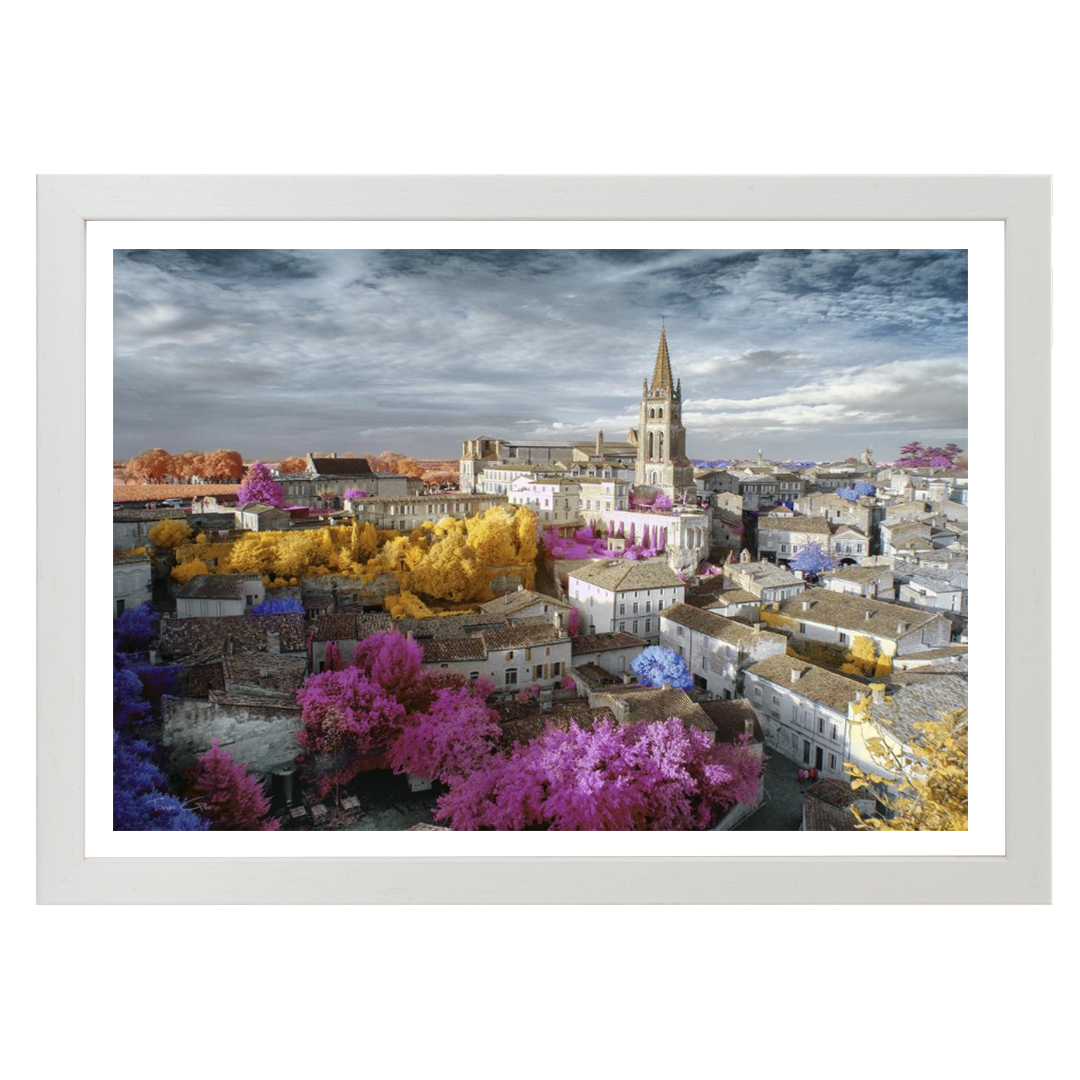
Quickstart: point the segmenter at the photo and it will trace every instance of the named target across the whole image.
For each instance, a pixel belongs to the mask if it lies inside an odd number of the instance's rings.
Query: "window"
[[[639,610],[639,606],[638,602],[634,602],[632,606],[632,614],[638,614]]]
[[[626,631],[626,622],[621,620],[618,624],[619,631]]]
[[[830,737],[833,741],[837,741],[838,737],[838,729],[836,724],[832,724],[831,727]]]
[[[644,628],[645,632],[648,633],[651,631],[651,620],[646,618]]]
[[[798,625],[798,632],[801,634],[806,634],[807,627],[805,623],[801,622]]]
[[[684,636],[684,628],[682,625],[678,625],[676,629],[677,631],[677,636],[682,637]]]
[[[619,612],[618,610],[619,615],[626,615],[626,607],[625,603],[620,603],[619,606]]]
[[[517,684],[517,669],[507,669],[505,673],[505,685],[509,686]]]
[[[474,671],[469,673],[469,680],[475,680],[479,678],[480,674],[479,672]]]
[[[842,644],[849,644],[851,640],[850,634],[844,632],[840,632],[839,639]]]
[[[645,612],[647,613],[651,611],[652,601],[648,599],[645,604]]]
[[[533,676],[534,680],[538,680],[544,677],[543,668],[544,667],[541,663],[540,665],[535,665],[533,671]]]
[[[811,743],[805,739],[803,742],[803,751],[802,756],[804,764],[810,764],[811,758]]]
[[[632,631],[635,635],[639,632],[639,624],[638,620],[633,620],[632,627]]]
[[[562,665],[561,661],[551,663],[550,669],[552,677],[558,677],[562,672]]]
[[[824,718],[820,717],[818,719],[818,730],[819,734],[824,734]]]
[[[829,766],[830,770],[836,770],[837,766],[837,759],[835,754],[831,753],[829,755]]]

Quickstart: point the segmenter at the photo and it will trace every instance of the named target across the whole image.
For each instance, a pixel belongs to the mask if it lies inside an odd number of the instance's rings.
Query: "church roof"
[[[652,393],[662,389],[670,391],[674,390],[674,385],[666,336],[666,328],[662,326],[657,355],[655,363],[651,389]]]

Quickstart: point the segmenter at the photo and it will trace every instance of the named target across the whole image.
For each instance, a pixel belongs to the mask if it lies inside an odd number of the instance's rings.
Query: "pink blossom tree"
[[[674,719],[624,726],[600,720],[590,733],[572,723],[567,732],[550,726],[537,740],[485,759],[477,768],[452,780],[448,792],[440,797],[436,817],[457,829],[648,830],[703,829],[711,826],[718,812],[756,797],[763,764],[744,742],[736,746],[713,746],[706,735]]]
[[[580,610],[576,607],[571,607],[568,623],[568,631],[570,637],[577,637],[580,629]]]
[[[501,732],[497,713],[487,707],[482,698],[478,698],[471,686],[444,687],[437,692],[428,710],[408,715],[401,734],[393,742],[388,758],[394,772],[415,774],[436,779],[445,783],[456,777],[469,774],[492,754]]]
[[[227,751],[221,749],[216,738],[211,741],[211,749],[200,757],[192,787],[192,805],[202,817],[209,821],[211,830],[248,831],[271,831],[279,828],[279,822],[269,816],[270,802],[257,776],[248,772],[246,766],[235,761]]]

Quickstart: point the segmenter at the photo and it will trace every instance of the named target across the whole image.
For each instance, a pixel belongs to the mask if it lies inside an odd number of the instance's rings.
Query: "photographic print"
[[[119,248],[113,254],[114,831],[966,831],[968,826],[968,252],[963,249],[239,249]]]

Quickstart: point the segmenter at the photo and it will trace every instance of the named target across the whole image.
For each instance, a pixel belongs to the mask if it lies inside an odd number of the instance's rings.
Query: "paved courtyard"
[[[810,784],[799,781],[796,774],[798,766],[788,759],[774,753],[769,756],[764,779],[764,794],[759,809],[737,826],[735,831],[794,831],[799,829],[802,821],[803,793]]]

